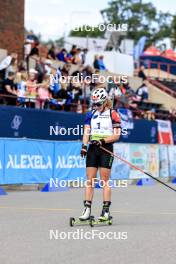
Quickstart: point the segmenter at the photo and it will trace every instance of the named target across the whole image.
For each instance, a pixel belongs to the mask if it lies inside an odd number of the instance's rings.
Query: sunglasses
[[[103,103],[93,103],[93,106],[95,106],[99,107],[103,105]]]

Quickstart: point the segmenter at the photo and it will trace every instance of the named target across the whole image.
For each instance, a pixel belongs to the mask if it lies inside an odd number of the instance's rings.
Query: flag
[[[171,123],[170,121],[162,120],[157,120],[158,128],[158,143],[161,144],[173,144],[173,136],[172,132]]]

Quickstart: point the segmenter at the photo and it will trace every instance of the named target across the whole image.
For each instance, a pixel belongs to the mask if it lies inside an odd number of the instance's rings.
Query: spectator
[[[7,77],[8,78],[3,81],[2,91],[3,89],[2,93],[3,93],[5,97],[4,99],[4,103],[10,105],[16,105],[17,93],[17,88],[15,82],[14,84],[15,74],[14,72],[9,72]]]
[[[77,46],[76,45],[72,45],[72,49],[71,49],[70,53],[72,57],[76,54],[77,50]]]
[[[94,70],[91,66],[87,65],[89,66],[84,67],[82,71],[83,79],[84,79],[84,83],[89,87],[90,91],[92,90],[94,86],[93,82],[93,78]]]
[[[32,47],[32,43],[34,43],[34,41],[30,39],[26,39],[25,43],[24,44],[24,58],[26,61],[28,57],[31,52]]]
[[[69,64],[64,64],[63,68],[62,69],[62,76],[68,76],[71,68],[71,65]]]
[[[56,60],[55,46],[53,45],[52,45],[48,52],[47,57],[48,59],[52,60]]]
[[[38,83],[42,83],[46,70],[45,69],[45,64],[43,62],[42,58],[38,57],[36,57],[36,66],[35,68],[38,73],[38,77],[37,79]]]
[[[60,70],[58,67],[57,72],[54,68],[52,71],[52,75],[50,75],[49,88],[51,92],[53,97],[56,98],[54,97],[58,95],[57,94],[60,89],[60,82],[62,75]]]
[[[12,53],[6,57],[2,62],[1,60],[0,67],[0,79],[3,80],[5,79],[6,71],[7,69],[10,65],[12,61],[17,59],[18,55],[16,53]]]
[[[61,88],[57,93],[55,96],[56,100],[52,100],[53,104],[55,105],[58,110],[64,109],[65,111],[69,111],[70,109],[70,104],[72,101],[72,97],[70,92],[68,92],[67,88],[67,84],[61,82]]]
[[[99,56],[97,55],[95,55],[93,65],[95,69],[99,70],[99,59],[98,61]]]
[[[103,61],[104,57],[102,56],[95,55],[94,62],[93,64],[95,69],[102,70],[106,70],[106,69],[105,65]]]
[[[6,68],[5,77],[6,79],[7,77],[9,72],[14,72],[16,74],[18,70],[18,65],[17,58],[12,58],[10,65]]]
[[[104,58],[104,56],[100,56],[98,62],[99,66],[99,70],[106,70],[106,68],[103,60]]]
[[[29,76],[27,82],[26,81],[27,91],[27,97],[29,98],[27,106],[28,105],[30,107],[35,108],[35,105],[37,93],[37,86],[38,88],[37,83],[36,77],[37,75],[37,71],[33,69],[32,68],[29,72]]]
[[[149,95],[148,92],[148,88],[145,82],[143,82],[141,86],[137,89],[136,93],[138,101],[143,101],[148,100]]]
[[[145,68],[144,66],[141,66],[139,72],[138,71],[138,76],[140,79],[141,77],[144,82],[147,78],[144,72]]]
[[[77,49],[76,53],[73,55],[72,62],[74,64],[82,64],[81,50],[82,49]]]
[[[34,42],[36,43],[32,43],[32,48],[30,53],[29,56],[39,56],[39,47],[38,49],[39,45],[39,42]]]
[[[81,82],[80,84],[79,75],[78,77],[74,76],[74,79],[71,80],[70,89],[71,92],[73,97],[73,101],[74,103],[78,103],[78,99],[79,101],[81,94],[82,96]]]
[[[37,43],[39,42],[39,40],[37,36],[36,36],[32,30],[30,30],[26,38],[27,42],[29,40],[33,42],[34,44],[34,42]]]
[[[88,49],[83,49],[81,53],[82,60],[82,64],[85,64],[87,52],[88,52]]]
[[[44,65],[46,75],[50,75],[52,72],[52,68],[51,67],[52,63],[51,60],[47,59],[45,62],[45,67]]]
[[[18,105],[23,106],[25,106],[27,91],[26,83],[28,78],[28,76],[26,72],[22,72],[24,73],[21,73],[21,79],[19,83],[17,85],[17,92],[18,100],[17,98]]]
[[[66,49],[62,49],[57,55],[57,59],[60,61],[65,62],[67,62],[67,53]]]
[[[37,94],[36,108],[43,108],[41,109],[45,108],[46,104],[48,103],[51,98],[51,93],[49,91],[49,87],[50,77],[49,75],[45,75],[45,77],[41,85],[39,86]]]
[[[145,112],[143,116],[144,118],[151,121],[151,120],[155,120],[155,112],[153,110],[149,110]]]

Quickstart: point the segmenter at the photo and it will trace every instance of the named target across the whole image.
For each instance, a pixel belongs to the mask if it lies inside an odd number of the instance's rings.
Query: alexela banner
[[[173,137],[171,123],[170,121],[162,120],[157,120],[158,128],[158,143],[161,144],[173,144]]]
[[[86,179],[86,167],[85,160],[80,157],[81,142],[71,141],[53,141],[21,139],[0,139],[0,184],[12,184],[49,183],[51,179],[56,180],[79,180],[81,181]],[[134,144],[114,143],[114,153],[142,169],[147,171],[156,177],[167,177],[169,176],[176,177],[176,167],[175,163],[176,157],[176,146],[172,145],[162,145],[150,144]],[[146,175],[138,171],[131,168],[126,164],[115,158],[114,161],[111,173],[111,179],[133,179],[146,178]]]

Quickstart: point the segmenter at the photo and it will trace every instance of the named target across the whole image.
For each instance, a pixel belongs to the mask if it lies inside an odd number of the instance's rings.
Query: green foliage
[[[172,15],[169,13],[158,12],[154,5],[149,2],[144,4],[142,0],[111,0],[108,4],[107,8],[101,11],[105,23],[110,23],[119,24],[128,23],[128,29],[127,36],[137,41],[140,37],[145,35],[149,38],[150,42],[161,39],[165,37],[169,37],[171,33],[171,27]]]
[[[171,27],[172,31],[171,35],[173,46],[175,49],[176,47],[176,14],[173,18]]]

